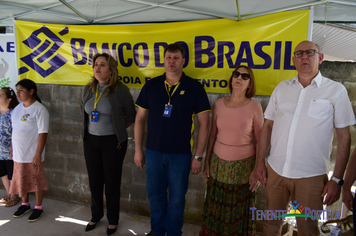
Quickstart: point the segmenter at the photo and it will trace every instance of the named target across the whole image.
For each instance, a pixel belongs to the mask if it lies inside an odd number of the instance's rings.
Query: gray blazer
[[[132,95],[131,95],[127,86],[121,83],[120,82],[115,91],[108,95],[108,99],[111,106],[114,131],[118,140],[119,144],[125,142],[127,139],[126,123],[134,123],[135,119],[136,112],[134,103]],[[88,114],[86,114],[84,110],[85,104],[93,95],[90,91],[90,86],[86,85],[84,89],[83,94],[80,105],[81,112],[84,123],[83,136],[83,141],[87,132],[88,119],[89,120]]]

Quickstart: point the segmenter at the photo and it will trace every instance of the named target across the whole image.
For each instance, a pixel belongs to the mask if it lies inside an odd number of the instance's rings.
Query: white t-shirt
[[[331,80],[323,76],[319,73],[312,81],[310,85],[304,88],[298,81],[298,76],[292,79],[281,82],[274,90],[264,114],[266,119],[274,121],[273,126],[271,140],[271,150],[268,162],[273,170],[282,176],[289,178],[305,178],[326,174],[329,167],[330,157],[334,132],[334,128],[343,128],[355,124],[355,118],[351,103],[349,99],[347,91],[342,84]]]
[[[46,108],[40,103],[37,101],[28,107],[24,107],[22,102],[15,107],[12,113],[11,120],[12,118],[12,136],[13,158],[14,162],[25,163],[32,163],[34,157],[36,153],[39,137],[39,133],[48,133],[49,123],[49,114]],[[41,163],[45,158],[45,148],[41,155]]]

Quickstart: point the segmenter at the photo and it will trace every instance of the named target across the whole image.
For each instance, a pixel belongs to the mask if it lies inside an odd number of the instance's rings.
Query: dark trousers
[[[118,225],[120,206],[120,191],[122,171],[123,162],[127,147],[127,141],[121,144],[121,148],[117,149],[118,143],[116,135],[104,136],[98,136],[87,134],[84,140],[84,153],[89,180],[92,201],[91,206],[92,215],[91,222],[99,222],[104,215],[103,195],[104,185],[105,187],[105,192],[107,211],[107,217],[110,225]]]

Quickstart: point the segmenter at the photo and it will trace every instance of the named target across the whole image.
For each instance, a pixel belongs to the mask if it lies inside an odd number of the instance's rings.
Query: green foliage
[[[5,79],[0,79],[0,88],[3,87],[10,85],[11,81],[10,82],[10,78],[3,78]]]

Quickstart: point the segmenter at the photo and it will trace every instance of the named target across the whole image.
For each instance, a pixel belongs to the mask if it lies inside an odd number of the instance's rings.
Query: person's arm
[[[48,133],[40,133],[39,136],[36,152],[32,162],[33,164],[33,165],[37,166],[41,164],[41,155],[45,146]]]
[[[209,113],[210,112],[206,111],[196,115],[197,120],[199,126],[197,135],[197,139],[196,144],[197,142],[196,148],[195,155],[200,156],[202,156],[205,148],[208,135],[209,131]],[[202,161],[199,161],[193,157],[191,163],[190,169],[192,174],[196,174],[200,173],[202,166]]]
[[[213,149],[217,136],[217,128],[216,119],[215,108],[213,111],[212,123],[211,124],[210,134],[208,140],[207,150],[206,155],[204,167],[204,170],[203,170],[205,178],[208,180],[208,179],[210,176],[210,161]]]
[[[136,112],[135,106],[134,103],[133,98],[127,86],[121,85],[120,88],[121,88],[120,93],[124,113],[125,117],[126,124],[126,128],[127,128],[133,124],[135,120]]]
[[[142,145],[145,127],[145,125],[147,117],[149,111],[144,109],[140,107],[138,107],[135,122],[134,128],[134,132],[135,148],[134,161],[137,166],[142,169],[145,163],[145,158],[144,154],[142,150]]]
[[[249,190],[254,191],[259,187],[260,183],[257,179],[256,177],[255,170],[255,169],[250,173],[249,180],[249,186],[250,184]],[[257,161],[257,159],[259,152],[259,148],[260,142],[258,141],[255,142],[256,150],[256,159]],[[256,164],[256,163],[255,161],[255,166]]]
[[[266,185],[267,176],[267,172],[265,162],[266,155],[268,150],[270,146],[272,130],[274,122],[274,121],[266,119],[263,125],[261,134],[259,142],[258,153],[256,161],[255,170],[254,168],[255,175],[258,181],[264,186]]]
[[[350,210],[352,210],[353,204],[353,197],[351,191],[351,187],[356,179],[356,170],[355,172],[356,164],[356,150],[355,148],[351,156],[349,163],[347,167],[344,183],[344,184],[342,187],[342,200],[346,207]]]
[[[337,143],[336,160],[334,169],[333,176],[339,179],[343,179],[344,172],[348,161],[350,150],[350,130],[349,126],[344,128],[336,128],[335,131],[336,131]],[[340,196],[341,188],[335,181],[329,180],[325,186],[322,195],[322,197],[326,196],[323,203],[327,205],[331,205],[338,200]]]

